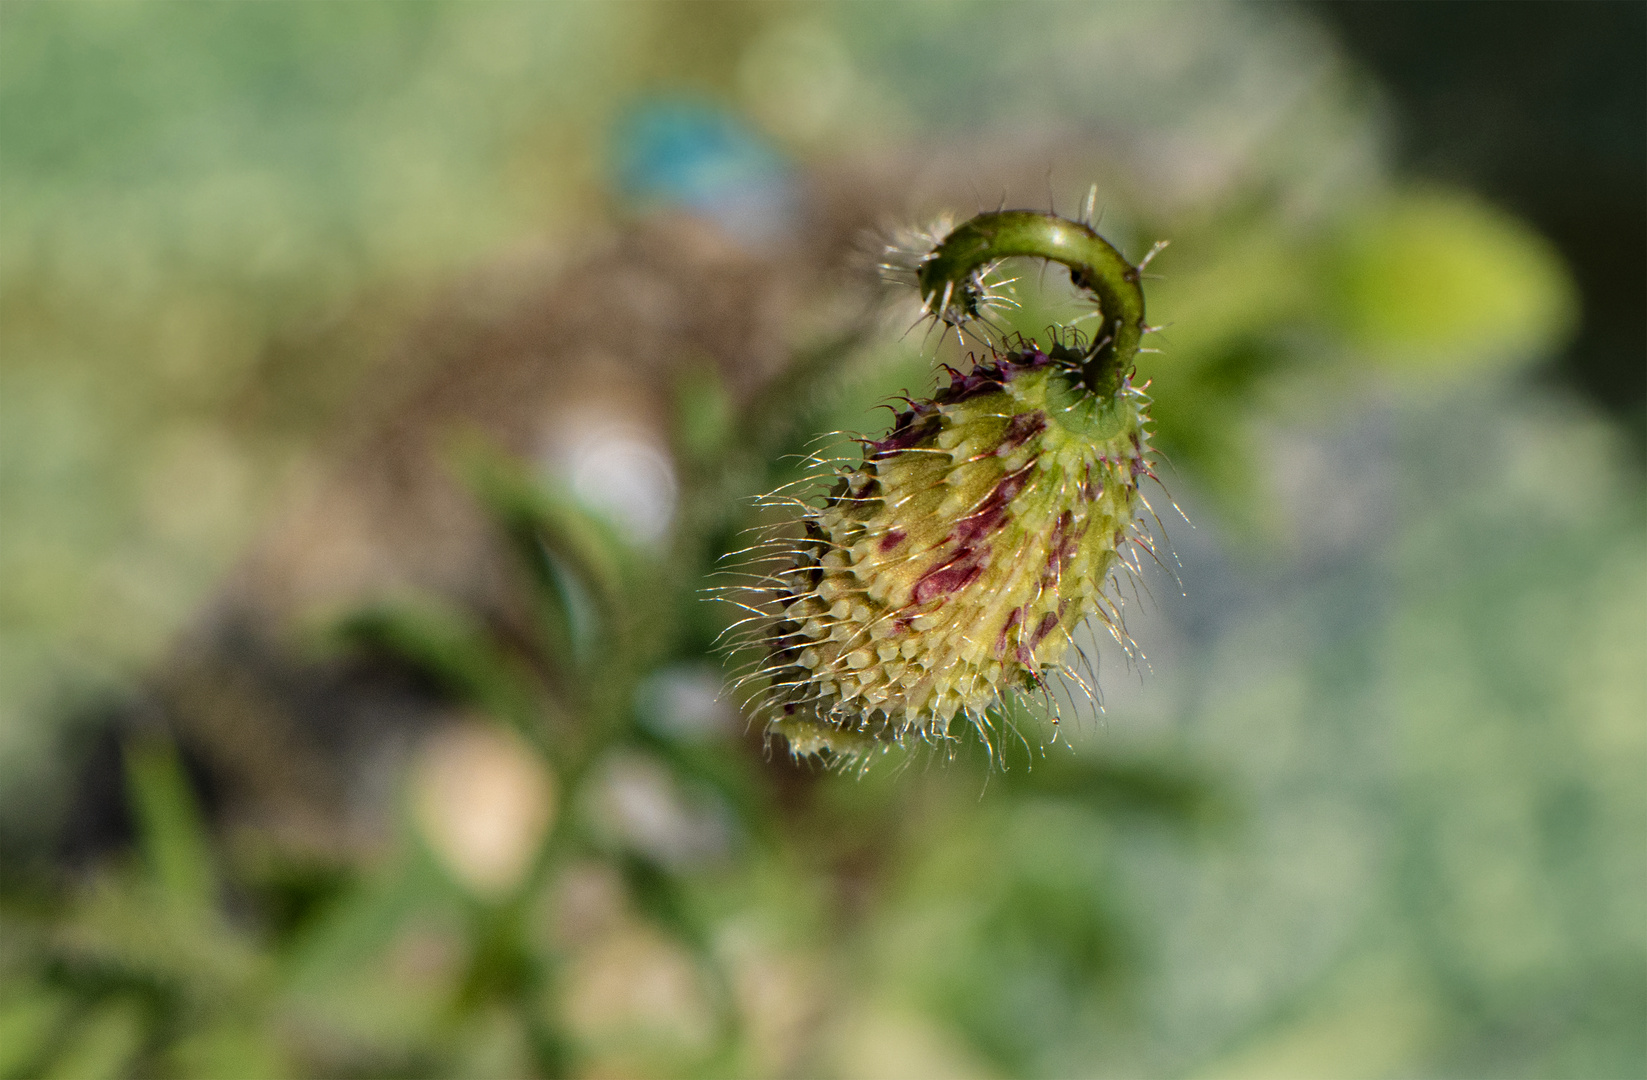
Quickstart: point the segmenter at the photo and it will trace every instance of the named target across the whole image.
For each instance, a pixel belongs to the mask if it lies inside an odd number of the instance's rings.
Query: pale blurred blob
[[[729,966],[733,993],[737,1000],[754,1071],[765,1076],[802,1076],[823,1038],[832,990],[817,956],[779,947],[772,935],[749,923],[733,926],[717,938],[717,949]]]
[[[847,1018],[833,1045],[840,1075],[900,1077],[904,1080],[982,1080],[997,1074],[976,1058],[958,1037],[938,1027],[920,1013],[895,1006],[863,1007]]]
[[[730,734],[736,730],[741,720],[738,710],[724,697],[721,673],[716,669],[700,664],[680,664],[661,669],[647,678],[637,691],[637,711],[644,722],[657,732],[677,738],[694,739]]]
[[[668,534],[675,518],[679,487],[669,451],[650,429],[624,421],[600,419],[578,424],[559,439],[548,461],[551,471],[564,477],[579,501],[613,522],[630,540],[647,545],[660,543]]]
[[[810,21],[780,22],[753,41],[739,62],[737,77],[744,103],[768,131],[780,137],[802,142],[816,140],[841,120],[853,88],[854,74],[850,56],[836,35],[829,28]]]
[[[541,898],[539,923],[536,928],[540,943],[547,949],[570,951],[589,944],[620,929],[627,917],[627,902],[624,883],[612,867],[601,862],[585,861],[568,866],[551,882]]]
[[[604,766],[594,787],[594,817],[599,829],[613,841],[626,845],[664,864],[677,867],[725,859],[731,848],[731,826],[725,806],[686,793],[661,764],[645,756],[625,753],[613,756]]]
[[[182,543],[215,543],[234,536],[248,505],[249,468],[231,441],[217,428],[200,425],[179,425],[156,440],[157,446],[150,452],[141,480],[142,511],[146,522],[163,540]]]
[[[505,895],[520,884],[554,817],[555,783],[545,766],[520,739],[499,728],[476,723],[450,728],[433,736],[421,751],[412,776],[415,817],[427,842],[452,875],[473,891],[484,896]]]
[[[700,967],[687,950],[636,918],[620,876],[607,864],[588,862],[570,866],[544,895],[542,942],[566,957],[565,980],[559,995],[565,1020],[592,1057],[592,1076],[616,1069],[618,1075],[650,1075],[643,1059],[693,1053],[706,1048],[714,1033],[715,1015]]]
[[[598,939],[575,954],[565,979],[566,1020],[581,1039],[593,1047],[629,1054],[650,1051],[688,1053],[705,1049],[714,1033],[714,1017],[701,975],[688,951],[649,928],[632,924]]]

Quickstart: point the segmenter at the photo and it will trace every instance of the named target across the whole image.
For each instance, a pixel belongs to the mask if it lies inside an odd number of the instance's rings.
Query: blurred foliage
[[[222,8],[12,4],[0,10],[0,295],[4,746],[8,789],[50,793],[50,699],[120,682],[151,658],[253,530],[257,508],[372,372],[366,365],[439,280],[529,235],[547,245],[613,207],[600,165],[604,133],[677,115],[725,135],[713,110],[637,114],[628,99],[680,86],[743,104],[771,142],[802,161],[935,131],[1049,115],[1090,125],[1139,164],[1103,224],[1132,254],[1171,236],[1148,296],[1162,351],[1146,364],[1169,484],[1201,529],[1167,521],[1185,596],[1163,575],[1133,630],[1156,658],[1147,684],[1102,647],[1108,717],[1097,724],[1011,716],[999,767],[972,741],[949,756],[897,753],[856,778],[771,761],[724,702],[713,642],[733,616],[700,600],[759,494],[851,443],[816,433],[872,430],[887,395],[930,385],[929,343],[826,341],[745,406],[709,369],[679,374],[670,426],[682,508],[666,545],[635,543],[553,477],[470,438],[450,458],[508,545],[524,622],[421,595],[389,597],[338,622],[329,645],[410,668],[461,718],[395,779],[395,833],[379,851],[318,852],[215,823],[186,757],[156,734],[124,748],[136,845],[80,875],[5,881],[0,939],[0,1077],[759,1075],[1647,1076],[1647,873],[1642,611],[1647,608],[1644,499],[1610,429],[1512,375],[1561,344],[1577,303],[1561,263],[1528,228],[1463,191],[1404,186],[1382,174],[1375,120],[1326,38],[1285,11],[1217,4],[1181,21],[1142,5],[743,7],[425,4]],[[1028,269],[1012,327],[1032,337],[1072,317],[1065,291]],[[657,184],[640,159],[617,171],[638,202],[699,199]],[[732,140],[758,173],[780,152]],[[50,804],[11,797],[7,814],[50,816]]]

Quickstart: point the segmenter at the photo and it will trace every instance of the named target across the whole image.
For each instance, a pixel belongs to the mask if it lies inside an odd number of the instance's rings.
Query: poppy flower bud
[[[863,463],[842,477],[823,506],[806,514],[799,556],[778,578],[782,612],[769,631],[771,685],[759,707],[796,750],[829,749],[856,757],[864,739],[944,738],[958,714],[982,726],[985,711],[1003,692],[1037,689],[1070,647],[1074,628],[1099,609],[1103,584],[1134,520],[1140,478],[1150,474],[1144,394],[1125,379],[1110,396],[1091,395],[1080,383],[1080,355],[1055,347],[1050,354],[1031,348],[1005,355],[954,378],[935,398],[911,405],[885,437],[867,445]]]
[[[1103,587],[1133,528],[1142,477],[1151,476],[1145,396],[1127,370],[1143,325],[1137,269],[1114,256],[1127,275],[1109,274],[1104,290],[1130,290],[1113,332],[1087,350],[1056,343],[1048,352],[1029,342],[958,373],[932,399],[910,403],[883,438],[866,442],[862,463],[842,474],[821,507],[802,503],[803,537],[787,551],[789,563],[766,581],[765,620],[757,637],[763,660],[751,677],[764,680],[753,710],[799,754],[824,752],[849,760],[913,739],[944,740],[959,716],[989,738],[986,711],[1005,694],[1040,690],[1072,645],[1075,628],[1095,612],[1108,619]],[[935,265],[969,288],[993,256],[992,237],[1010,232],[1015,247],[1001,254],[1065,258],[1032,250],[1036,227],[1056,240],[1074,232],[1114,253],[1090,228],[1049,216],[1016,211],[979,217],[953,231],[915,266],[930,310],[948,313],[960,290],[935,277]],[[1104,268],[1072,264],[1072,280],[1085,288]]]

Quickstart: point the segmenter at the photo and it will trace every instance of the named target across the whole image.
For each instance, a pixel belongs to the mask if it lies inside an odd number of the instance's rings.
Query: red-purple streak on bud
[[[1115,393],[1101,398],[1080,386],[1080,354],[1059,349],[1050,355],[1029,347],[984,364],[898,416],[890,435],[870,445],[863,463],[840,480],[824,506],[804,514],[807,538],[774,585],[777,613],[766,631],[766,691],[757,697],[756,712],[798,752],[830,751],[849,758],[906,738],[945,739],[957,717],[987,728],[986,711],[1004,693],[1037,689],[1069,649],[1075,627],[1101,607],[1102,588],[1137,510],[1137,481],[1149,473],[1143,394],[1124,379]]]
[[[1090,297],[1102,316],[1090,349],[1057,344],[1047,353],[1030,342],[959,373],[930,400],[911,402],[882,439],[866,443],[864,461],[841,477],[822,506],[804,505],[802,538],[748,606],[769,613],[749,643],[760,657],[745,682],[757,685],[752,711],[797,754],[827,753],[847,761],[910,739],[945,740],[959,717],[989,738],[988,710],[1007,694],[1040,690],[1072,645],[1074,628],[1094,613],[1115,625],[1105,586],[1136,519],[1139,479],[1151,476],[1146,396],[1130,379],[1145,327],[1140,275],[1154,251],[1135,267],[1087,224],[1029,210],[980,214],[959,226],[907,234],[908,243],[889,248],[885,271],[919,290],[926,315],[950,326],[968,322],[1003,297],[990,276],[1004,257],[1037,257],[1069,266],[1071,283]]]

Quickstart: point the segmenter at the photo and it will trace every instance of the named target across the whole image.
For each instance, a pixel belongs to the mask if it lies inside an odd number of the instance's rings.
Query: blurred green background
[[[1647,537],[1642,264],[1647,33],[1640,4],[98,4],[0,5],[0,1076],[1630,1077],[1647,1075]],[[737,717],[713,639],[735,616],[703,601],[764,492],[884,421],[888,394],[930,389],[935,361],[965,362],[874,299],[872,231],[1008,202],[1073,212],[1096,181],[1105,232],[1133,257],[1170,238],[1146,292],[1161,351],[1146,358],[1167,490],[1149,493],[1173,558],[1124,598],[1143,661],[1094,640],[1105,709],[1069,700],[1055,743],[1043,717],[1008,715],[996,765],[979,745],[890,755],[859,776],[788,762]],[[1017,328],[1032,336],[1078,312],[1055,276],[1023,268]]]

